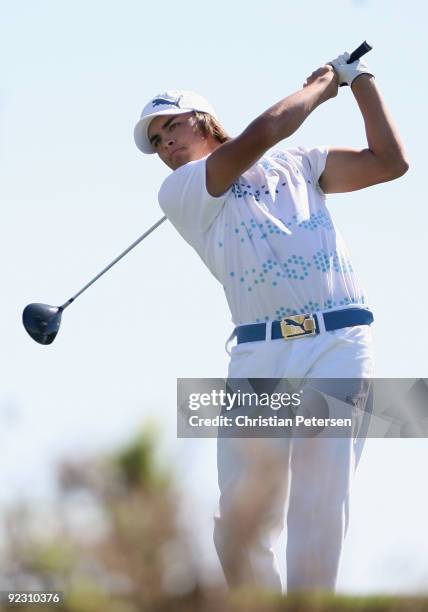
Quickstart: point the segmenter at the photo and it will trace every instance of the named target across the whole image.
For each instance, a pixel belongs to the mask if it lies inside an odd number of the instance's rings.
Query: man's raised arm
[[[214,196],[220,196],[231,186],[234,181],[257,161],[266,151],[285,138],[294,133],[313,110],[322,103],[337,95],[338,83],[336,74],[331,66],[327,65],[317,71],[317,77],[302,89],[281,100],[263,113],[257,118],[237,137],[228,141],[215,150],[207,159],[206,170],[207,191]]]
[[[320,178],[319,183],[325,193],[346,192],[361,189],[379,183],[395,179],[404,174],[408,168],[408,164],[400,137],[389,112],[376,86],[375,79],[362,59],[348,64],[349,54],[345,52],[330,63],[337,72],[339,83],[349,85],[358,104],[364,120],[368,148],[360,150],[340,148],[330,148],[324,171]],[[310,82],[314,73],[306,82]]]

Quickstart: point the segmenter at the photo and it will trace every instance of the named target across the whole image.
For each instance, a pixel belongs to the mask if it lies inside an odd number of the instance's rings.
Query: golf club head
[[[30,336],[37,342],[44,345],[51,344],[54,340],[59,330],[63,308],[39,303],[33,303],[26,306],[23,312],[23,325]]]

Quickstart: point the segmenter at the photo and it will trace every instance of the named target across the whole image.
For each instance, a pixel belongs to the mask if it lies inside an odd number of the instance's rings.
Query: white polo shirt
[[[206,157],[181,166],[166,178],[159,191],[159,201],[161,208],[182,236],[197,252],[212,273],[223,286],[235,325],[281,319],[287,315],[322,311],[354,305],[367,305],[367,298],[353,267],[345,244],[332,219],[325,203],[325,196],[317,182],[325,167],[328,149],[319,147],[308,150],[302,148],[269,152],[239,178],[226,193],[219,197],[213,197],[206,190]]]

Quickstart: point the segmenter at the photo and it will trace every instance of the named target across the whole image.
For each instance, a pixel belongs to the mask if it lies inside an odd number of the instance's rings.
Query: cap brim
[[[140,119],[135,126],[134,131],[134,141],[139,150],[147,154],[154,154],[156,151],[150,142],[148,136],[148,129],[151,122],[156,116],[182,114],[190,112],[194,109],[177,108],[173,109],[170,108],[157,111]]]

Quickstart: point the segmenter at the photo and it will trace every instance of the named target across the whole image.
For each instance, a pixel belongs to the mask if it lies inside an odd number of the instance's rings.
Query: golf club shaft
[[[112,267],[121,259],[134,248],[146,237],[165,221],[167,219],[166,215],[159,220],[142,235],[132,244],[99,273],[77,293],[63,304],[59,309],[63,310],[68,306],[79,296]]]

